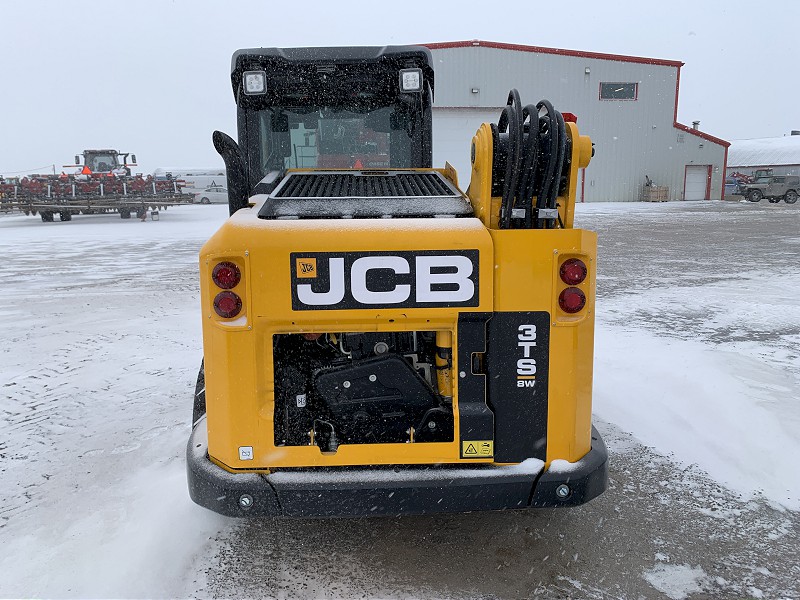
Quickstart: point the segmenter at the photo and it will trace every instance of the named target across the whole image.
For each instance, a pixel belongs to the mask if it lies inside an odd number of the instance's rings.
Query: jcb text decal
[[[318,253],[291,253],[290,260],[292,273],[292,309],[297,310],[319,310],[367,308],[448,307],[453,306],[474,307],[479,305],[479,250],[451,250],[453,251]]]

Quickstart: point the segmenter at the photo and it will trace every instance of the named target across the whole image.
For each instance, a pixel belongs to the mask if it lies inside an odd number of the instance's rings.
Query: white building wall
[[[523,104],[534,104],[544,98],[550,100],[558,111],[576,114],[580,133],[591,136],[597,153],[585,173],[584,201],[606,201],[639,200],[646,175],[658,185],[670,186],[670,199],[682,200],[685,165],[712,165],[711,198],[721,198],[725,148],[702,137],[676,129],[674,123],[678,65],[648,64],[478,46],[432,49],[436,77],[434,109],[434,164],[439,167],[447,159],[457,168],[464,189],[469,177],[469,151],[471,139],[482,120],[496,121],[512,86],[519,90]],[[599,94],[600,82],[634,82],[639,84],[637,100],[600,101]]]

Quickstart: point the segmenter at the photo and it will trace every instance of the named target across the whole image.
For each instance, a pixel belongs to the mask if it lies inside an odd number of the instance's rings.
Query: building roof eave
[[[687,132],[691,134],[706,140],[723,146],[727,149],[731,144],[729,142],[688,126],[687,126],[676,121],[673,125],[676,129]]]
[[[585,58],[663,66],[679,68],[685,64],[680,61],[604,53],[552,48],[478,40],[468,41],[438,42],[419,44],[432,50],[453,48],[482,47],[507,50]]]

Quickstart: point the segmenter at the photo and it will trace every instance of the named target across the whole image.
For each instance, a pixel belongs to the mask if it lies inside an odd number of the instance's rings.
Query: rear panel
[[[340,219],[334,229],[326,219],[258,219],[264,207],[258,203],[251,211],[240,211],[205,246],[202,259],[206,382],[210,455],[218,464],[234,469],[272,469],[281,467],[476,462],[518,462],[527,458],[578,460],[589,448],[594,268],[584,283],[588,307],[577,317],[561,312],[556,298],[563,287],[557,272],[566,257],[580,257],[594,265],[595,235],[581,230],[519,231],[489,230],[476,218]],[[221,319],[212,308],[218,290],[209,277],[219,261],[232,261],[242,269],[242,280],[235,289],[242,296],[243,310],[236,319]]]
[[[591,396],[595,288],[596,234],[571,228],[578,169],[587,165],[593,148],[572,123],[565,123],[569,153],[555,209],[539,208],[551,225],[532,229],[501,228],[500,199],[493,194],[493,131],[485,124],[473,139],[473,163],[469,199],[456,188],[453,170],[291,171],[269,196],[255,196],[250,208],[238,211],[203,248],[201,255],[209,457],[225,469],[273,470],[290,467],[480,463],[518,463],[527,459],[579,461],[591,448]],[[232,262],[243,272],[233,290],[222,290],[211,278],[219,262]],[[235,317],[221,318],[213,303],[231,291],[243,305]]]

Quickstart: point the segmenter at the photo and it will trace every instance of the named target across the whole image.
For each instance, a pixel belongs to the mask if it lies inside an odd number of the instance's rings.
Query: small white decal
[[[306,394],[297,394],[296,397],[296,404],[298,408],[302,408],[306,406]]]
[[[239,448],[239,454],[240,460],[253,460],[253,448],[249,446],[243,446]]]

